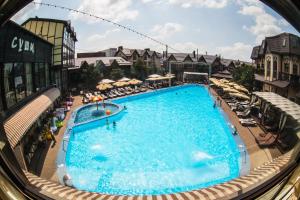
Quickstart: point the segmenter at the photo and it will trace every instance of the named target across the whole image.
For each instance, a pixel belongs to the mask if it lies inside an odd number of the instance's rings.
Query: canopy
[[[239,93],[239,91],[232,88],[223,88],[224,93],[225,92],[232,93]]]
[[[44,93],[39,96],[23,107],[16,113],[8,118],[4,123],[4,127],[8,140],[11,145],[12,149],[16,146],[23,136],[30,128],[36,121],[54,102],[60,95],[60,90],[57,88],[53,88],[48,90]]]
[[[149,78],[145,80],[150,81],[160,81],[167,80],[175,78],[174,76],[170,76],[166,77],[165,75],[165,77],[161,76],[160,77],[154,78]]]
[[[114,83],[115,81],[108,79],[103,79],[103,80],[99,82],[99,84],[103,83],[108,84]]]
[[[109,84],[99,84],[99,86],[98,84],[96,88],[101,91],[102,91],[113,88],[113,86]]]
[[[126,82],[130,81],[130,79],[126,77],[122,77],[124,78],[119,79],[118,82]]]
[[[144,83],[142,81],[135,79],[133,79],[127,82],[131,85],[138,85]]]
[[[239,99],[248,100],[250,100],[250,97],[244,94],[240,93],[229,93],[230,96],[235,97]]]
[[[128,82],[118,81],[119,82],[115,82],[113,85],[117,87],[122,87],[127,86],[130,84]]]
[[[279,95],[271,92],[254,92],[253,94],[267,102],[268,102],[275,107],[279,109],[283,112],[290,116],[300,124],[300,105],[297,104],[291,101],[290,100]]]
[[[148,78],[158,78],[163,76],[156,74],[151,74],[153,75],[149,75]]]

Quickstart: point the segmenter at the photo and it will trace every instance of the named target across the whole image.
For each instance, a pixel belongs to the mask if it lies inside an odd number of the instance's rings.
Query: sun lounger
[[[251,112],[251,110],[249,109],[244,112],[239,112],[237,111],[236,113],[238,117],[243,117],[244,118],[249,116]]]
[[[244,126],[256,126],[257,122],[256,124],[256,121],[251,118],[247,118],[249,119],[239,119],[240,123]]]

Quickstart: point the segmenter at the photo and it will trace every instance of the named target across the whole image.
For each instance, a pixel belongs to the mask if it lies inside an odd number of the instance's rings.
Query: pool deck
[[[258,127],[244,127],[240,124],[237,116],[223,100],[222,108],[228,116],[231,122],[236,128],[239,134],[248,150],[250,161],[250,168],[251,170],[268,162],[277,157],[281,155],[277,149],[261,149],[257,144],[255,140],[259,133],[264,131]],[[58,178],[56,174],[57,167],[56,166],[56,159],[61,143],[66,127],[67,122],[70,118],[72,112],[80,106],[83,105],[81,99],[82,101],[82,96],[75,96],[73,104],[70,111],[66,115],[64,121],[64,125],[59,131],[55,137],[57,142],[53,148],[49,148],[47,153],[45,159],[42,159],[41,163],[36,163],[37,165],[41,165],[41,171],[39,175],[42,178],[56,182],[58,182]],[[210,93],[215,96],[217,95],[212,88]]]
[[[224,111],[227,115],[231,123],[236,127],[237,131],[239,134],[247,149],[249,155],[250,161],[250,169],[252,170],[256,167],[263,165],[266,162],[268,162],[277,157],[281,155],[281,153],[275,148],[265,148],[263,149],[259,147],[255,140],[255,138],[259,136],[259,134],[265,132],[258,126],[252,127],[248,127],[242,126],[237,115],[233,112],[225,101],[220,97],[218,97],[222,99],[222,104],[221,106]],[[210,89],[212,95],[216,97],[218,96],[216,92],[212,89]]]

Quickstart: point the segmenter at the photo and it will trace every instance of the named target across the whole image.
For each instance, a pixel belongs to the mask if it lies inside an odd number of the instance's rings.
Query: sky
[[[255,45],[259,45],[266,36],[272,36],[283,32],[287,32],[300,35],[290,24],[274,11],[257,0],[63,0],[34,0],[37,2],[49,3],[67,7],[86,12],[116,22],[134,29],[168,45],[177,51],[169,49],[169,52],[177,52],[190,53],[198,48],[199,54],[221,55],[221,57],[249,61],[252,49]],[[19,23],[23,22],[29,17],[53,18],[57,19],[70,20],[77,34],[76,52],[100,51],[109,48],[114,48],[121,46],[128,48],[137,48],[142,49],[149,48],[161,52],[166,49],[165,47],[119,27],[111,24],[104,21],[65,10],[30,4],[13,17],[13,20]]]

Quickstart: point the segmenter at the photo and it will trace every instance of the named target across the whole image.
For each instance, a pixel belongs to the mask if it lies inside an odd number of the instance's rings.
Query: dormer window
[[[286,45],[286,37],[283,41],[283,42],[282,46],[285,47]]]

